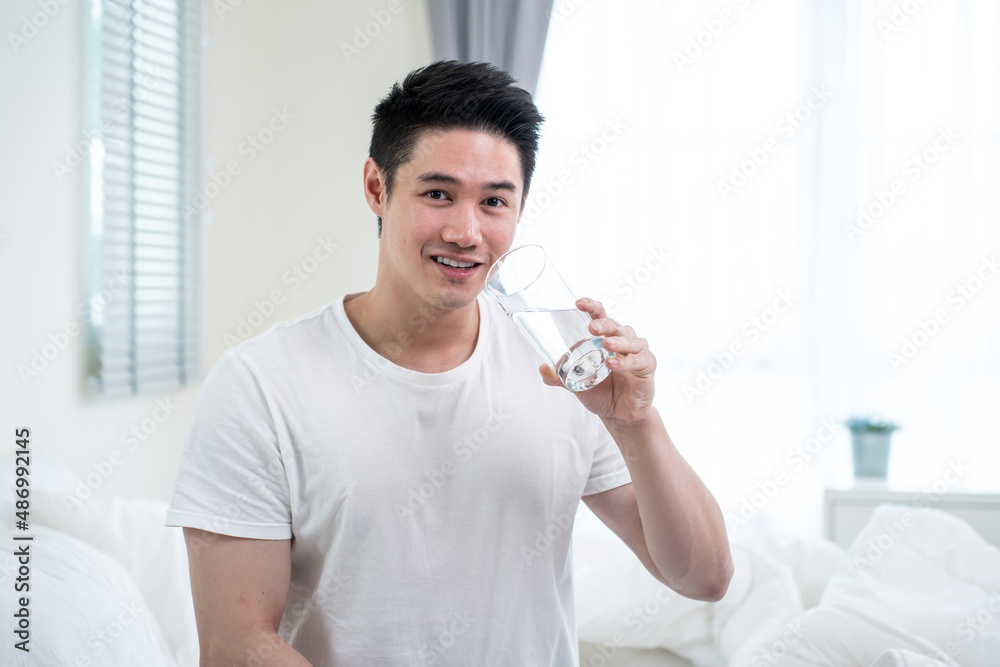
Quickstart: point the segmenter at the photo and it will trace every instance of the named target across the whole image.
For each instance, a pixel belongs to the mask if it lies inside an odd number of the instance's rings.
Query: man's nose
[[[444,241],[464,247],[469,247],[478,245],[482,243],[481,225],[474,209],[462,207],[455,211],[442,232],[442,237]]]

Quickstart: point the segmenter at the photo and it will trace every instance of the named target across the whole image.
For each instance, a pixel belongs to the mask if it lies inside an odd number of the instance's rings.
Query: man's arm
[[[653,407],[655,359],[645,340],[637,337],[634,330],[608,317],[601,302],[585,298],[577,301],[577,307],[593,317],[589,327],[592,334],[602,336],[604,349],[615,354],[606,362],[611,372],[600,384],[576,395],[585,408],[599,416],[620,449],[631,474],[632,484],[586,497],[585,502],[637,555],[649,571],[661,581],[682,595],[698,599],[716,601],[724,596],[734,571],[723,517],[715,499],[673,445],[657,410]],[[540,367],[543,381],[551,386],[562,386],[553,369],[546,364]]]
[[[625,428],[609,423],[608,428],[622,452],[630,471],[632,483],[582,498],[589,508],[633,550],[643,564],[657,579],[682,595],[699,600],[716,601],[724,597],[733,569],[723,516],[714,498],[673,445],[658,414],[654,409],[649,421]]]
[[[285,608],[290,585],[291,561],[290,540],[263,540],[232,537],[185,527],[184,532],[186,541],[201,656],[200,667],[264,664],[282,667],[309,667],[310,663],[277,635],[277,631]]]

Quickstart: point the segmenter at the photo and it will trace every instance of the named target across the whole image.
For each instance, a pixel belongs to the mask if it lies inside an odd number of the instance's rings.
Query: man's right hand
[[[299,653],[280,638],[277,631],[284,611],[289,591],[291,571],[291,540],[264,540],[233,537],[186,527],[184,533],[188,552],[190,573],[201,656],[200,667],[243,665],[271,665],[283,667],[310,667],[310,663]]]

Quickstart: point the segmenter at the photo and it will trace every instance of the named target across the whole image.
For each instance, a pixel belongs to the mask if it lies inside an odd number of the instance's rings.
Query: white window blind
[[[86,238],[87,300],[85,310],[88,385],[99,395],[110,396],[169,390],[196,380],[199,373],[199,217],[184,203],[192,198],[199,181],[200,75],[200,12],[198,0],[90,0],[86,36],[84,105],[90,154],[85,189],[88,209]]]

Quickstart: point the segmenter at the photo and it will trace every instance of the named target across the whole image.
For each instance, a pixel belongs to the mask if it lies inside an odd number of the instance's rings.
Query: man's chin
[[[472,305],[476,300],[479,293],[478,291],[474,293],[469,292],[464,294],[455,293],[449,294],[437,294],[432,296],[429,300],[434,307],[442,310],[451,311],[457,311],[462,310]]]

